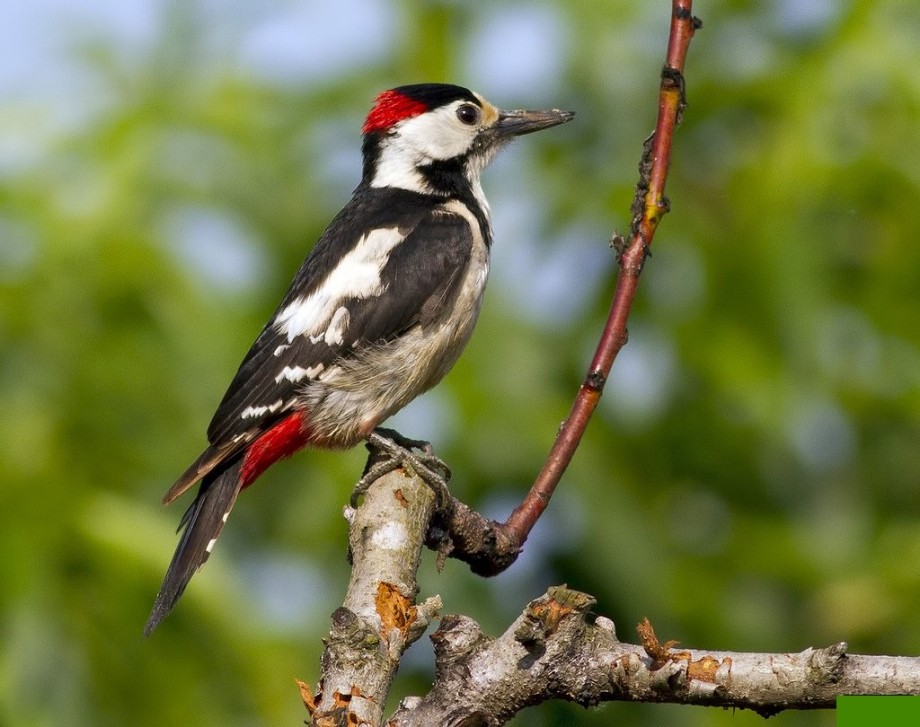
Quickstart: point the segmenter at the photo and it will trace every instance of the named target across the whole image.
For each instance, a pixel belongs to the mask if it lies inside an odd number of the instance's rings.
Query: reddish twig
[[[504,524],[490,522],[480,517],[473,527],[467,518],[477,516],[466,508],[458,508],[447,528],[453,536],[457,531],[478,532],[479,547],[465,553],[467,543],[454,541],[454,556],[469,562],[476,573],[489,574],[501,572],[513,562],[537,520],[545,509],[576,449],[599,400],[616,356],[627,340],[627,321],[643,265],[659,222],[669,208],[664,193],[674,129],[685,106],[683,78],[684,62],[691,38],[701,23],[691,13],[692,0],[673,0],[671,22],[666,64],[662,70],[656,128],[645,144],[629,240],[617,235],[612,240],[620,268],[609,315],[592,361],[567,418],[560,429],[543,467],[525,498]]]

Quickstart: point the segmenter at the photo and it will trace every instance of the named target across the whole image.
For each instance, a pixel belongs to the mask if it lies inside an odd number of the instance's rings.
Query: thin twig
[[[468,562],[476,573],[490,575],[500,572],[513,563],[533,527],[547,506],[577,447],[600,398],[615,358],[628,339],[627,321],[636,292],[639,278],[659,221],[669,209],[664,193],[674,129],[685,106],[683,75],[684,63],[691,38],[701,23],[691,13],[692,0],[673,0],[667,59],[661,75],[657,121],[654,134],[645,143],[629,241],[615,234],[612,244],[617,253],[619,272],[610,312],[588,371],[542,468],[525,498],[504,523],[488,521],[466,508],[457,507],[446,528],[453,535],[460,532],[467,534],[462,538],[454,538],[454,557]],[[469,537],[478,530],[481,535]]]

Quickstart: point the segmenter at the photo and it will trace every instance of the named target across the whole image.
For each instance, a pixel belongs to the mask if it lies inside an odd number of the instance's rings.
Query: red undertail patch
[[[256,439],[250,446],[245,455],[241,470],[242,488],[246,487],[253,483],[267,468],[280,459],[291,455],[306,445],[309,440],[309,434],[305,426],[305,418],[302,412],[295,412],[279,422]]]
[[[377,96],[374,106],[367,117],[362,130],[364,134],[385,129],[402,120],[424,113],[427,109],[426,104],[403,94],[395,90],[387,90]]]

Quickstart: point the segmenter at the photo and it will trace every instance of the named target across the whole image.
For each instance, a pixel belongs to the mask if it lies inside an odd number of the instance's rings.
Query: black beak
[[[530,133],[570,121],[575,116],[574,112],[553,109],[551,110],[522,110],[500,111],[498,120],[493,129],[500,137],[512,137]]]

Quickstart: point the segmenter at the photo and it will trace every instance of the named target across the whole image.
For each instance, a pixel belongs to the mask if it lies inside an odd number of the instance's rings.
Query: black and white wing
[[[330,226],[298,274],[287,295],[244,359],[209,427],[208,440],[216,447],[231,442],[247,443],[285,415],[296,402],[298,392],[339,359],[351,357],[365,345],[393,340],[418,323],[423,324],[439,313],[455,293],[472,255],[473,233],[466,219],[421,195],[399,190],[383,190],[372,199],[357,203],[362,209],[345,208]],[[374,222],[371,231],[360,231],[351,224],[355,218]],[[416,203],[387,199],[400,192]]]
[[[471,259],[475,235],[464,215],[445,209],[439,200],[404,190],[380,189],[353,200],[335,218],[300,269],[284,299],[243,360],[211,422],[207,434],[211,446],[182,474],[163,500],[172,501],[222,461],[240,451],[292,411],[299,393],[337,361],[357,355],[365,345],[394,340],[417,324],[424,324],[443,311],[445,304],[455,296]]]

